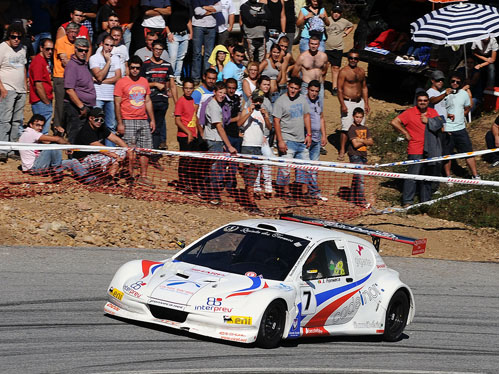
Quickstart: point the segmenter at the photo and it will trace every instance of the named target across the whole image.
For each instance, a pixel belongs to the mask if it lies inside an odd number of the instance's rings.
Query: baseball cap
[[[433,72],[431,76],[431,79],[436,80],[445,79],[445,76],[442,71],[438,70],[437,70]]]
[[[252,96],[251,94],[252,101],[260,100],[263,101],[265,96],[265,95],[263,91],[259,89],[256,89],[252,92]]]
[[[105,115],[103,109],[98,107],[95,107],[91,109],[89,113],[89,116],[96,117],[105,117]]]
[[[343,10],[341,6],[342,5],[337,5],[339,4],[335,5],[332,7],[332,11],[334,12],[341,13],[343,12]]]

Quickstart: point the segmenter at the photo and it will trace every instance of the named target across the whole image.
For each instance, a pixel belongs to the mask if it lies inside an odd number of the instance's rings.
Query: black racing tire
[[[409,300],[407,294],[402,290],[398,290],[392,297],[389,303],[385,318],[385,327],[383,336],[383,340],[390,342],[394,342],[399,341],[404,330],[407,324],[409,313]]]
[[[259,330],[256,342],[257,346],[268,349],[277,347],[281,340],[284,332],[286,313],[286,308],[283,302],[278,300],[273,300],[268,306],[263,314],[260,324]]]

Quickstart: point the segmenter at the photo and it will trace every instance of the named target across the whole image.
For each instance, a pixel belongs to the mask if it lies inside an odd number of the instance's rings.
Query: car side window
[[[327,241],[320,244],[311,254],[306,261],[303,267],[303,274],[302,276],[303,280],[307,280],[320,279],[334,277],[345,276],[349,274],[347,260],[344,251],[338,249],[334,241]]]

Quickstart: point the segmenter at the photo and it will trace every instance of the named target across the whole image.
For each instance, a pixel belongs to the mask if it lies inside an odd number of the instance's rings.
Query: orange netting
[[[238,210],[243,209],[256,213],[271,215],[288,212],[336,220],[345,220],[359,215],[375,202],[375,194],[378,184],[375,178],[371,177],[325,171],[311,171],[271,165],[262,161],[258,164],[250,164],[242,160],[230,161],[156,154],[150,158],[147,170],[147,183],[140,179],[140,166],[137,158],[132,166],[134,177],[130,177],[128,159],[122,162],[113,171],[109,166],[89,168],[84,178],[74,176],[69,169],[60,174],[48,169],[36,175],[28,172],[2,170],[0,180],[0,198],[28,197],[43,194],[58,193],[80,189],[85,189],[130,197],[145,200],[163,201],[188,204],[205,204]],[[283,177],[289,170],[289,194],[282,185]],[[296,183],[296,178],[306,183]],[[314,189],[314,180],[318,189]],[[308,185],[305,190],[303,184]]]

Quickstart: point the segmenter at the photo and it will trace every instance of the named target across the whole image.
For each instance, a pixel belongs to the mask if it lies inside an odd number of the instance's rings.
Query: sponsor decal
[[[354,322],[353,325],[354,328],[360,328],[358,329],[367,328],[374,328],[378,329],[383,328],[383,323],[373,320],[374,321],[358,322]]]
[[[226,299],[235,296],[249,295],[250,294],[261,289],[268,288],[267,282],[263,282],[263,285],[262,282],[262,278],[258,277],[252,277],[254,278],[249,278],[252,280],[253,284],[249,287],[244,289],[238,290],[233,293],[226,296]]]
[[[245,276],[250,277],[256,277],[257,275],[256,273],[252,271],[249,271],[245,273]]]
[[[360,245],[358,245],[358,248],[356,250],[359,256],[363,255],[361,254],[362,250],[366,249],[362,246]]]
[[[252,325],[252,317],[244,316],[225,316],[223,317],[224,323],[230,324],[247,325]]]
[[[140,281],[138,281],[129,285],[129,287],[135,290],[139,290],[141,287],[146,285],[146,283],[142,281],[138,280]]]
[[[288,334],[288,338],[296,338],[300,337],[300,330],[301,312],[301,308],[302,304],[300,302],[297,307],[298,307],[298,312],[297,316],[293,320],[292,325]]]
[[[194,268],[193,268],[189,270],[192,270],[190,271],[201,273],[215,276],[219,277],[223,277],[227,275],[225,273],[221,273],[214,271],[202,269]]]
[[[372,267],[373,263],[374,262],[370,259],[359,258],[355,258],[355,263],[357,267]]]
[[[208,297],[207,300],[206,305],[198,305],[194,307],[195,310],[209,312],[222,313],[220,312],[228,313],[232,312],[232,308],[230,308],[222,306],[222,298]]]
[[[223,230],[225,232],[234,232],[238,230],[239,228],[239,226],[235,225],[228,225],[230,226],[226,226]]]
[[[126,285],[123,288],[125,292],[129,295],[134,297],[139,298],[143,295],[142,294],[138,292]]]
[[[379,269],[385,269],[386,268],[386,264],[379,264],[375,266]]]
[[[166,301],[153,298],[149,298],[148,304],[149,303],[150,304],[167,307],[173,309],[180,310],[184,310],[185,306],[180,304],[173,303]]]
[[[307,328],[305,327],[303,330],[303,335],[306,336],[316,336],[329,335],[328,331],[324,328],[323,327]]]
[[[280,288],[285,291],[291,291],[294,289],[290,286],[286,285],[282,283],[280,283],[279,285],[279,289]]]
[[[107,308],[117,311],[121,310],[120,309],[119,307],[109,302],[107,302],[106,305]]]
[[[124,293],[121,291],[112,287],[109,290],[110,295],[111,295],[117,299],[120,300],[122,300]]]

